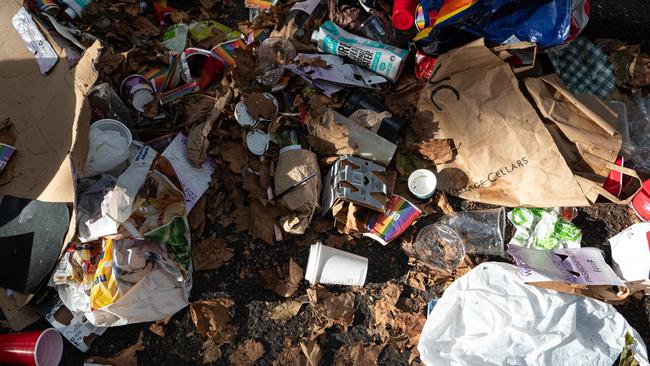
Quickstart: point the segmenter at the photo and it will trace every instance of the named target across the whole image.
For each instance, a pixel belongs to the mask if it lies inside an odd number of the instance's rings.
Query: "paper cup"
[[[98,129],[102,131],[108,131],[110,130],[119,132],[122,136],[126,138],[129,146],[131,145],[132,141],[132,135],[128,127],[122,123],[116,120],[112,119],[102,119],[97,121],[91,125],[91,129]]]
[[[420,199],[427,199],[431,197],[434,193],[436,188],[437,183],[437,179],[433,172],[427,169],[419,169],[410,174],[408,181],[408,187],[411,193],[416,197]]]
[[[340,285],[363,286],[366,278],[368,263],[368,259],[364,257],[323,245],[322,243],[318,243],[311,245],[307,267],[305,273],[305,279],[312,284],[320,283],[325,284]]]
[[[61,336],[58,331],[52,328],[40,331],[4,334],[0,335],[0,364],[32,366],[54,366],[58,365],[61,359],[63,351],[63,342]]]
[[[135,74],[136,75],[131,75],[124,79],[120,87],[120,96],[125,99],[139,112],[144,112],[145,106],[154,100],[155,86],[150,80],[143,76]]]

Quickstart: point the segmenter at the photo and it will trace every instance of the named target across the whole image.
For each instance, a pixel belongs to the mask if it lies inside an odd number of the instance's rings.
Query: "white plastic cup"
[[[368,265],[368,259],[364,257],[323,245],[321,242],[311,245],[307,267],[305,273],[305,279],[312,284],[322,283],[323,284],[340,285],[363,286],[365,282]]]
[[[91,129],[98,129],[102,131],[107,131],[111,130],[119,132],[122,136],[126,138],[129,146],[131,145],[132,141],[132,135],[128,127],[122,123],[116,120],[112,119],[102,119],[95,122],[91,125]]]
[[[411,193],[416,197],[420,199],[427,199],[431,197],[434,193],[437,185],[437,179],[434,173],[427,169],[418,169],[411,173],[408,179],[408,187]]]

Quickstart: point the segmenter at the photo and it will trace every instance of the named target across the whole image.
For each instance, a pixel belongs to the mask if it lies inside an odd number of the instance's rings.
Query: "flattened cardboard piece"
[[[430,124],[439,127],[435,135],[424,137],[428,139],[452,139],[458,148],[454,161],[437,165],[439,188],[445,192],[468,200],[510,207],[524,206],[528,207],[587,206],[589,202],[536,111],[520,91],[518,82],[510,67],[484,45],[483,40],[479,40],[444,54],[437,59],[439,68],[428,85],[421,93],[416,120],[422,125]]]
[[[0,309],[14,331],[20,331],[40,319],[39,316],[31,305],[24,303],[26,302],[25,295],[14,292],[10,296],[7,290],[3,288],[0,288]]]
[[[99,56],[100,43],[96,42],[89,48],[75,68],[69,70],[66,62],[58,62],[46,76],[42,75],[32,54],[26,49],[22,40],[12,26],[11,19],[22,5],[20,0],[0,1],[0,72],[2,76],[2,87],[0,91],[0,116],[11,119],[16,133],[15,153],[12,158],[13,176],[7,179],[9,183],[0,187],[0,198],[6,195],[49,202],[74,203],[74,167],[84,167],[88,146],[88,133],[90,117],[90,109],[85,97],[98,76],[92,62]],[[66,243],[72,239],[76,228],[73,210],[68,232],[65,238]],[[63,54],[57,50],[59,57]]]
[[[0,269],[0,286],[25,293],[29,293],[37,289],[43,282],[55,266],[60,253],[60,247],[68,228],[70,217],[67,205],[63,203],[52,203],[7,196],[2,197],[0,204]]]

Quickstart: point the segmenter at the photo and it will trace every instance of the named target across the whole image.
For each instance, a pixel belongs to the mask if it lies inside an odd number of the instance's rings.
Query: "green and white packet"
[[[509,244],[530,248],[541,249],[574,248],[580,248],[580,244],[582,237],[581,229],[561,217],[561,208],[546,209],[538,208],[515,208],[507,214],[508,219],[516,228],[516,232]]]

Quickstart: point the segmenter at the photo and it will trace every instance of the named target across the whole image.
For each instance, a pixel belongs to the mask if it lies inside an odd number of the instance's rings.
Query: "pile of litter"
[[[11,66],[0,99],[0,312],[0,329],[0,362],[12,365],[57,365],[61,359],[83,358],[87,365],[138,365],[138,358],[164,364],[171,349],[149,349],[151,337],[169,338],[168,328],[180,328],[194,345],[191,352],[176,350],[186,364],[361,365],[397,363],[394,352],[410,364],[648,365],[646,329],[635,330],[613,305],[644,302],[650,288],[650,152],[650,58],[637,47],[608,39],[593,42],[579,35],[589,20],[589,0],[491,1],[437,0],[282,1],[64,0],[10,0],[0,5],[2,24],[0,62]],[[582,208],[606,202],[619,205],[630,216],[609,240],[608,251],[583,244]],[[139,332],[138,342],[119,351],[96,345],[119,336],[118,325]],[[65,348],[64,338],[78,350]]]

